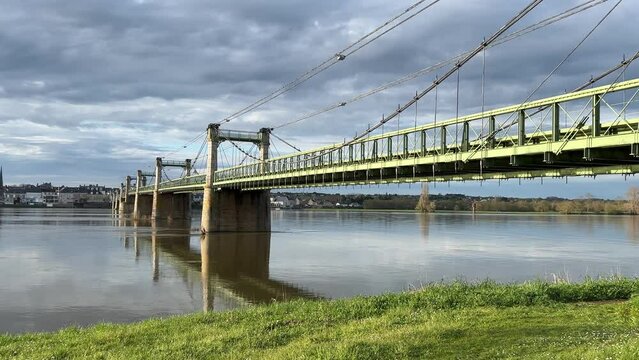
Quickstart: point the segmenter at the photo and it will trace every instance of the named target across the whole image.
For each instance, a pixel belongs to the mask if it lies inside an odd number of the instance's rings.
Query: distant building
[[[43,192],[36,192],[30,191],[25,193],[25,195],[24,199],[26,203],[39,204],[45,203],[44,202]]]
[[[49,183],[36,184],[36,185],[27,184],[14,186],[4,186],[2,176],[2,170],[0,167],[0,204],[17,205],[27,205],[55,207],[59,206],[64,207],[109,207],[111,200],[110,196],[114,190],[97,184],[83,185],[76,187],[70,187],[64,186],[56,187]]]
[[[291,203],[289,199],[285,196],[276,196],[270,198],[271,206],[277,208],[287,208],[291,206]]]
[[[11,205],[14,204],[19,204],[26,203],[26,192],[23,188],[15,187],[7,187],[4,192],[3,199],[3,203]]]
[[[44,203],[48,205],[49,206],[53,206],[53,204],[55,204],[59,203],[59,197],[57,192],[55,191],[43,191],[42,194],[42,198],[44,199]]]

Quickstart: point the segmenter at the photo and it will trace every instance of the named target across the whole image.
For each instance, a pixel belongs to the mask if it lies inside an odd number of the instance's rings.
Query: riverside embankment
[[[0,358],[14,359],[64,359],[71,358],[94,359],[130,359],[143,358],[166,359],[243,358],[291,358],[522,358],[637,359],[639,353],[639,279],[616,279],[587,280],[577,284],[552,284],[545,282],[532,282],[515,285],[501,285],[491,282],[469,284],[460,282],[430,285],[417,291],[340,300],[302,300],[251,307],[232,311],[171,317],[124,325],[103,324],[84,329],[68,328],[57,332],[0,336]]]

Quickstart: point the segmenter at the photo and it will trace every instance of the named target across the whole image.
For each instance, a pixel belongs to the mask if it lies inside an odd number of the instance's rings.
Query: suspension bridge
[[[502,180],[608,175],[631,175],[639,172],[639,117],[635,117],[633,105],[639,92],[639,79],[621,80],[621,71],[611,83],[595,87],[594,83],[620,70],[624,71],[639,53],[573,91],[542,99],[530,100],[535,93],[575,51],[614,9],[616,5],[606,15],[546,78],[524,102],[499,108],[484,108],[479,112],[441,120],[433,116],[426,116],[411,127],[387,132],[389,121],[398,117],[452,75],[475,56],[501,40],[507,30],[542,1],[534,1],[494,34],[482,41],[478,47],[457,57],[452,67],[423,91],[418,93],[392,113],[350,140],[331,145],[269,157],[272,136],[279,138],[270,127],[251,132],[221,128],[230,120],[209,124],[206,130],[206,165],[201,173],[193,173],[192,160],[174,161],[157,158],[154,173],[137,172],[137,176],[127,178],[113,204],[115,213],[132,214],[134,218],[173,219],[187,219],[191,217],[191,192],[203,192],[203,202],[201,231],[206,232],[231,231],[270,231],[269,189],[431,182]],[[255,156],[243,150],[246,156],[239,164],[219,167],[218,148],[226,141],[241,150],[238,144],[250,144],[259,151]],[[185,170],[179,178],[163,180],[164,167],[180,167]],[[147,177],[154,177],[154,184],[147,183]]]

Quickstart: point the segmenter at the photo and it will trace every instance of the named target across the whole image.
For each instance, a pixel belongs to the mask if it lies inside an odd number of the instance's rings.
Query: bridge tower
[[[132,213],[134,204],[134,196],[132,193],[131,188],[132,176],[127,176],[124,183],[122,184],[121,188],[118,211],[120,216],[130,215]]]
[[[133,219],[138,220],[151,219],[152,215],[153,199],[153,195],[143,194],[140,193],[140,188],[147,186],[147,177],[153,177],[156,175],[152,173],[146,173],[141,170],[137,170],[137,174],[135,198],[133,212]]]
[[[119,203],[118,205],[119,194],[117,189],[114,189],[112,193],[111,192],[112,210],[112,215],[116,215],[118,211],[118,209]]]
[[[189,193],[182,193],[162,192],[160,186],[163,171],[165,167],[180,167],[185,169],[187,178],[191,171],[191,160],[187,159],[184,161],[172,161],[163,159],[159,157],[156,159],[155,182],[152,201],[151,216],[152,220],[170,221],[179,220],[191,220],[191,205],[192,195]]]
[[[251,142],[257,144],[260,149],[260,163],[259,168],[261,173],[266,173],[266,163],[270,142],[270,129],[262,128],[257,134],[232,131],[221,132],[218,124],[210,124],[207,131],[208,152],[207,165],[207,172],[202,205],[201,233],[218,232],[270,232],[270,190],[259,190],[247,191],[239,189],[223,188],[215,188],[214,185],[217,168],[217,149],[220,143],[225,140]]]

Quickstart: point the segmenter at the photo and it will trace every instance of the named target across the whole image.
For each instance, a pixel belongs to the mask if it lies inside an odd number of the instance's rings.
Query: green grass
[[[125,325],[102,324],[85,329],[71,328],[51,333],[0,336],[0,359],[51,359],[83,358],[94,359],[189,359],[212,358],[289,359],[321,358],[328,359],[460,358],[477,359],[510,358],[557,359],[639,359],[639,296],[639,280],[619,279],[586,280],[578,284],[553,284],[538,282],[515,285],[500,285],[490,282],[471,284],[459,282],[447,285],[435,284],[418,291],[333,301],[298,301],[253,307],[222,313],[202,314],[156,319]]]

